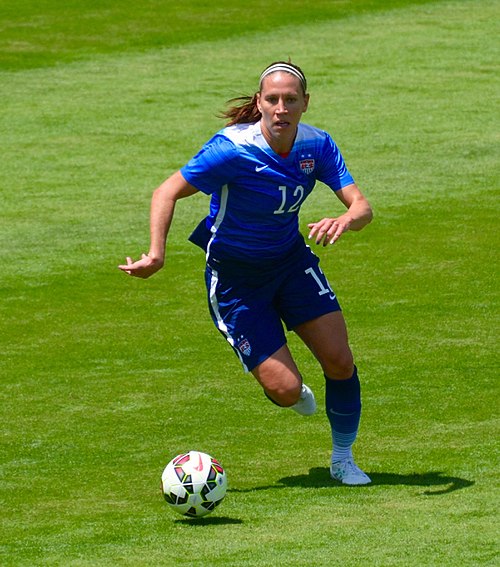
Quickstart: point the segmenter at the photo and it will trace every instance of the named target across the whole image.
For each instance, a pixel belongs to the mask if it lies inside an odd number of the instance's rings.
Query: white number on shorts
[[[302,201],[304,197],[304,188],[300,185],[298,185],[293,193],[293,196],[295,199],[294,203],[286,210],[287,198],[287,186],[279,186],[278,188],[282,193],[282,201],[279,208],[273,212],[276,214],[282,214],[286,212],[296,212],[300,207]]]
[[[328,287],[325,287],[322,280],[320,278],[316,273],[313,268],[309,268],[305,270],[305,273],[311,275],[318,285],[321,290],[317,293],[321,296],[327,294],[331,294],[331,299],[334,299],[335,295],[333,291],[330,287],[325,277],[325,280]],[[324,277],[322,270],[318,266],[318,269]]]

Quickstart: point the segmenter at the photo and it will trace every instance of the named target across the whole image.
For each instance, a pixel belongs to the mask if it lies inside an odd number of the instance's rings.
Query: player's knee
[[[333,379],[347,379],[351,377],[354,371],[354,363],[353,356],[349,348],[340,351],[342,352],[332,353],[327,360],[323,361],[322,365],[325,375]]]
[[[282,384],[271,388],[266,388],[266,393],[274,402],[280,406],[285,407],[289,407],[297,403],[300,397],[301,389],[301,385],[291,384]]]

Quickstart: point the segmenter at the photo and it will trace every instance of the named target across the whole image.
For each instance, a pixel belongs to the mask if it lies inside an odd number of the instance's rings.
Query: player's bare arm
[[[148,254],[142,254],[141,259],[136,261],[129,257],[126,258],[126,264],[118,266],[121,270],[134,277],[147,278],[151,276],[162,268],[164,264],[166,239],[170,228],[177,200],[196,194],[197,190],[185,180],[179,171],[171,176],[154,191],[151,204],[150,219],[150,246]]]
[[[349,230],[359,231],[372,221],[373,215],[370,204],[355,184],[351,184],[335,192],[336,195],[347,208],[346,212],[338,217],[332,217],[324,218],[317,222],[308,224],[309,231],[309,239],[315,238],[316,245],[322,242],[324,246],[335,243],[343,233]]]

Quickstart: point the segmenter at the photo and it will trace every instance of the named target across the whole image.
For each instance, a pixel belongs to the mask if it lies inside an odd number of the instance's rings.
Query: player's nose
[[[280,98],[278,102],[277,109],[277,113],[281,114],[287,112],[287,109],[286,104],[284,100]]]

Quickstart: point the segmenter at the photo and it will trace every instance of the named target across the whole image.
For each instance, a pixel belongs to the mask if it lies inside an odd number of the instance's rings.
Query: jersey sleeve
[[[237,170],[236,166],[238,155],[238,151],[234,143],[224,136],[217,134],[203,146],[199,152],[181,169],[181,173],[186,181],[202,192],[208,194],[212,194],[231,181],[236,176]]]
[[[331,137],[327,134],[324,144],[320,164],[317,175],[317,179],[329,186],[332,190],[336,191],[353,183],[354,181],[346,166],[342,155],[338,147]]]

